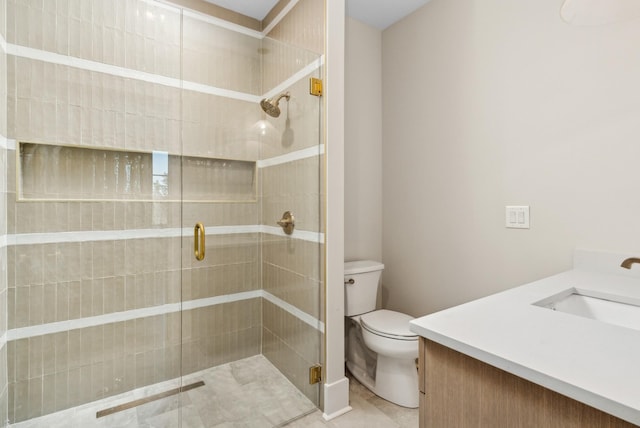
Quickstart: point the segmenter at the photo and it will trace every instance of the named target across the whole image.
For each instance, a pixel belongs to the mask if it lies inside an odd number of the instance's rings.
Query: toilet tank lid
[[[344,263],[344,274],[356,274],[377,271],[384,269],[384,264],[376,261],[368,260],[364,260],[360,261],[353,261]]]

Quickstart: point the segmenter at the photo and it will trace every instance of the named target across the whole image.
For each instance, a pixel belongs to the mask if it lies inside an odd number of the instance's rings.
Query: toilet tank
[[[352,316],[361,314],[375,310],[378,291],[378,287],[380,278],[384,265],[379,262],[369,260],[359,261],[345,262],[344,266],[345,296],[345,316]],[[353,280],[352,284],[349,283]]]

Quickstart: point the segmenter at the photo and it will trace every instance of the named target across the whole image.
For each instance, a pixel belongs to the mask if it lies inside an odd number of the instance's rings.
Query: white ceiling
[[[205,0],[205,1],[239,13],[261,21],[267,14],[278,2],[278,0]]]
[[[346,0],[347,6],[347,15],[362,22],[382,30],[413,12],[428,2],[430,0]],[[261,21],[267,14],[278,2],[278,0],[204,0],[206,1],[256,19]]]
[[[430,0],[347,0],[347,15],[357,20],[382,30],[415,11],[428,2]]]

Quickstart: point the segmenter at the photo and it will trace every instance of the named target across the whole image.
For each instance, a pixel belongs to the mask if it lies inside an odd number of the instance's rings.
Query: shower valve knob
[[[276,223],[283,228],[284,233],[289,235],[292,234],[295,226],[295,219],[293,214],[289,211],[285,211],[282,216],[282,218]]]

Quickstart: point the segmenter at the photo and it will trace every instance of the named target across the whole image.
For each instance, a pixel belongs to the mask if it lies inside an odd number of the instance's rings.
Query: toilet
[[[355,378],[378,396],[401,406],[412,408],[418,408],[418,375],[415,362],[418,356],[418,336],[409,330],[409,322],[414,318],[405,314],[384,309],[376,310],[379,281],[384,265],[375,261],[366,260],[362,261],[344,262],[346,332],[345,332],[346,366]]]

